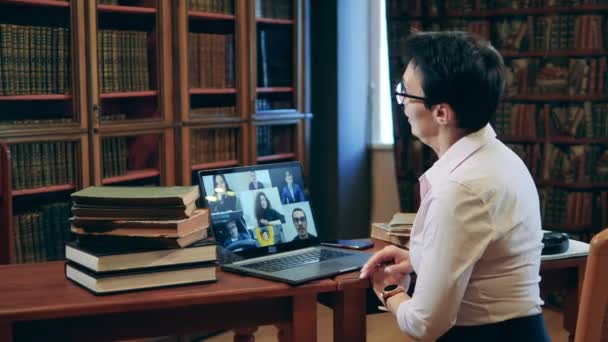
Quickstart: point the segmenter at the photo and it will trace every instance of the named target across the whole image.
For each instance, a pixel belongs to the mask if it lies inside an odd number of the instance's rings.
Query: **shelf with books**
[[[191,95],[209,95],[228,94],[234,94],[237,92],[236,88],[191,88],[189,91]]]
[[[146,90],[144,91],[132,91],[118,92],[102,93],[100,96],[101,99],[107,99],[124,98],[147,97],[155,97],[158,95],[158,91],[154,90]]]
[[[93,149],[93,174],[94,184],[118,184],[144,178],[155,178],[153,183],[159,185],[175,185],[174,174],[174,136],[173,127],[169,128],[151,128],[140,131],[135,130],[127,131],[113,131],[94,133],[92,139]]]
[[[189,10],[188,13],[188,17],[192,19],[205,20],[218,20],[232,21],[236,18],[234,14],[223,13],[205,12],[194,10]]]
[[[11,186],[11,193],[17,196],[27,194],[32,194],[59,191],[64,191],[66,184],[77,188],[84,184],[88,184],[89,171],[88,166],[88,139],[85,133],[78,135],[62,135],[56,136],[3,138],[9,147],[11,154],[12,181]]]
[[[549,137],[547,141],[553,144],[576,145],[594,145],[598,144],[603,145],[608,145],[608,138],[581,138],[562,136],[557,136],[553,137]]]
[[[259,24],[274,25],[293,25],[295,20],[289,19],[269,18],[256,18],[256,22]]]
[[[255,0],[254,11],[256,21],[262,20],[270,20],[272,19],[286,21],[293,21],[294,11],[294,0]]]
[[[71,100],[72,96],[68,94],[41,94],[37,95],[33,94],[34,95],[6,95],[0,96],[0,101],[58,101]]]
[[[187,5],[188,11],[197,12],[207,13],[222,14],[226,14],[230,15],[235,13],[235,0],[188,0],[183,4]]]
[[[257,158],[257,162],[260,163],[284,161],[294,160],[296,156],[295,153],[282,153],[263,156],[258,156]]]
[[[608,96],[602,94],[584,95],[556,94],[521,94],[517,95],[504,96],[502,100],[505,101],[526,101],[549,102],[582,102],[587,101],[608,102]]]
[[[224,168],[238,166],[239,164],[239,160],[235,159],[230,159],[232,160],[226,160],[214,162],[203,163],[192,165],[191,168],[192,171],[196,171],[209,169]]]
[[[109,4],[92,4],[88,7],[89,31],[87,42],[90,53],[91,96],[89,98],[89,106],[95,128],[138,119],[151,119],[159,125],[172,122],[172,111],[171,92],[173,88],[171,43],[170,30],[170,4],[166,1],[142,1],[116,2]],[[132,14],[146,14],[134,16]]]
[[[123,175],[113,176],[102,179],[102,185],[113,185],[130,181],[140,180],[150,178],[159,177],[160,173],[158,169],[140,169],[136,170],[127,170]]]
[[[601,183],[588,181],[581,182],[571,181],[565,182],[567,181],[542,180],[541,179],[538,183],[539,186],[544,187],[553,187],[574,190],[586,190],[591,191],[608,190],[608,182]]]
[[[549,50],[541,51],[523,51],[501,50],[499,51],[503,58],[515,58],[538,57],[595,57],[608,56],[608,50],[600,49],[574,49],[572,50],[559,50],[553,51]]]
[[[184,162],[181,172],[182,181],[189,182],[196,179],[195,171],[208,168],[216,167],[242,165],[245,157],[244,153],[246,133],[245,124],[241,123],[230,123],[205,125],[185,126],[183,130],[181,145],[181,158]]]
[[[105,4],[97,3],[97,12],[110,13],[135,14],[140,14],[142,15],[151,14],[153,15],[157,13],[157,9],[153,7],[129,6],[121,5]]]
[[[255,159],[258,163],[284,160],[298,160],[302,151],[298,143],[300,134],[303,134],[301,130],[303,128],[304,120],[281,120],[276,122],[270,121],[257,121],[252,126],[255,137],[256,144],[255,153]]]
[[[457,1],[423,3],[416,1],[387,0],[387,9],[391,79],[399,79],[405,67],[401,59],[401,41],[411,28],[435,30],[466,30],[488,38],[505,58],[507,80],[503,100],[492,123],[500,139],[506,143],[520,156],[532,173],[539,188],[551,202],[550,215],[543,217],[544,226],[561,230],[596,230],[599,222],[595,203],[599,193],[605,198],[608,176],[606,169],[608,134],[606,84],[608,52],[605,48],[605,26],[608,14],[608,5],[580,5],[566,6],[559,0],[555,2],[558,6],[537,8],[488,8],[490,1]],[[397,172],[403,210],[415,210],[418,203],[411,195],[419,175],[428,168],[423,147],[414,152],[412,147],[416,141],[409,133],[410,127],[395,114],[395,155]],[[505,7],[520,6],[521,2],[513,0],[500,3]]]
[[[294,91],[293,87],[258,87],[257,90],[258,93],[287,93],[292,92]]]
[[[40,7],[48,7],[69,8],[70,6],[70,1],[60,0],[4,0],[5,4],[22,5]]]
[[[544,15],[567,14],[577,14],[601,12],[608,12],[608,5],[602,4],[583,4],[585,5],[567,6],[555,6],[519,8],[499,8],[482,10],[464,11],[446,11],[443,16],[429,16],[428,19],[457,18],[485,18],[509,16]]]
[[[60,185],[53,185],[35,188],[26,189],[18,190],[13,190],[12,195],[13,197],[33,195],[45,193],[49,193],[67,191],[72,191],[77,187],[73,184],[62,184]]]
[[[84,133],[79,135],[69,135],[4,138],[6,149],[10,151],[7,168],[11,176],[9,182],[3,180],[4,188],[9,195],[2,198],[4,211],[10,210],[10,219],[7,224],[8,232],[4,232],[0,241],[2,248],[0,262],[33,262],[57,260],[62,258],[61,251],[64,241],[69,240],[69,234],[63,234],[70,229],[66,221],[69,216],[69,194],[73,191],[89,185],[88,135]]]

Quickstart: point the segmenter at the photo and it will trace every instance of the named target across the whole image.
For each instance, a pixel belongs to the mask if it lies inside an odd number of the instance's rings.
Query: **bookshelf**
[[[608,53],[605,32],[608,16],[608,5],[583,0],[573,2],[553,1],[554,6],[545,6],[547,2],[532,2],[535,6],[522,6],[520,1],[474,1],[462,0],[442,2],[400,1],[387,1],[391,80],[399,79],[404,68],[400,58],[400,42],[412,28],[427,30],[467,30],[491,40],[504,58],[507,69],[507,81],[503,100],[492,123],[500,139],[515,151],[524,161],[535,179],[541,198],[543,225],[547,228],[588,236],[607,224],[608,200],[607,192],[608,168],[608,99],[606,95],[607,59]],[[409,126],[395,107],[393,112],[395,125],[395,155],[402,210],[415,210],[419,204],[416,185],[417,179],[432,164],[434,156],[411,135]]]
[[[304,99],[304,71],[298,68],[304,60],[304,22],[303,11],[305,0],[274,0],[246,1],[226,0],[217,2],[180,0],[174,3],[174,39],[179,47],[175,53],[178,75],[175,88],[177,97],[175,122],[178,127],[178,159],[184,161],[177,172],[180,183],[189,184],[195,180],[195,172],[206,169],[277,161],[300,160],[305,163],[306,138],[302,130],[313,116],[306,113]],[[290,127],[282,138],[293,142],[288,145],[289,150],[258,158],[258,126],[280,126],[284,124]],[[260,59],[258,38],[260,30],[278,30],[282,34],[279,41],[283,55],[274,57],[271,69],[268,60]],[[258,73],[264,68],[267,82],[270,75],[279,81],[260,84]],[[279,12],[262,12],[262,8],[282,8]]]
[[[108,0],[86,1],[34,0],[2,0],[0,7],[0,122],[0,264],[62,259],[60,247],[69,236],[69,194],[90,185],[189,185],[197,170],[300,159],[305,164],[311,115],[307,106],[305,48],[306,21],[304,11],[308,0],[267,0],[253,1],[231,0]],[[283,82],[257,85],[257,35],[261,28],[282,32],[289,60],[277,64],[281,73],[290,74]],[[267,153],[258,153],[257,128],[274,130],[270,138],[288,143]],[[256,7],[271,8],[267,15],[256,17]],[[257,111],[258,96],[270,104]],[[274,80],[277,73],[270,67],[266,75]],[[274,7],[281,8],[280,13],[271,12]]]

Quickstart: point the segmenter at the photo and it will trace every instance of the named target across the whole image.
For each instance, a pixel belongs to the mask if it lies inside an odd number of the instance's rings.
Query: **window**
[[[390,96],[391,88],[389,78],[389,66],[387,40],[387,34],[386,11],[385,0],[370,1],[370,12],[371,16],[370,21],[370,63],[371,61],[370,89],[372,108],[372,130],[371,135],[373,144],[393,144],[392,113],[391,94]]]

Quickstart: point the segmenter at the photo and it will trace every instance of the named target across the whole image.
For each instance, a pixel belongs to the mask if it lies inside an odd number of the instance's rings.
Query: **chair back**
[[[608,342],[608,227],[595,236],[591,241],[589,254],[586,267],[576,328],[575,338],[575,342]]]

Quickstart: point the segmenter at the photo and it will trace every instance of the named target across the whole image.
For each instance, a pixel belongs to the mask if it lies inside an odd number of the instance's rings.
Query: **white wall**
[[[372,205],[371,222],[389,222],[394,213],[400,211],[395,169],[393,150],[393,145],[372,145],[371,151],[372,159]]]

